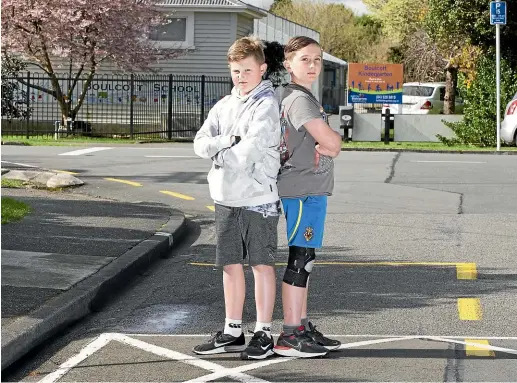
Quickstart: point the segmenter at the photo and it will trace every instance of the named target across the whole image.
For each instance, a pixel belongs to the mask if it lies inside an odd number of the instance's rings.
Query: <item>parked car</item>
[[[444,107],[445,87],[445,82],[432,82],[426,83],[412,82],[403,84],[403,89],[402,104],[385,104],[382,109],[383,113],[389,106],[391,114],[443,114]],[[455,107],[455,114],[463,114],[463,100],[456,90]]]
[[[512,100],[507,104],[504,115],[504,119],[501,124],[501,128],[500,135],[503,141],[509,144],[517,145],[517,92]]]

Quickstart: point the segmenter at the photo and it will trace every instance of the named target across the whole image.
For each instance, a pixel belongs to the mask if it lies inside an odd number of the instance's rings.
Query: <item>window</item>
[[[418,96],[429,97],[433,94],[434,88],[435,87],[421,86],[403,86],[403,95],[410,96]]]
[[[182,42],[186,41],[187,18],[169,18],[168,23],[155,27],[151,32],[151,39],[155,41],[167,41]]]
[[[150,33],[150,39],[157,42],[160,47],[167,48],[180,48],[178,49],[194,48],[194,13],[176,13],[170,16],[164,24],[154,27]]]

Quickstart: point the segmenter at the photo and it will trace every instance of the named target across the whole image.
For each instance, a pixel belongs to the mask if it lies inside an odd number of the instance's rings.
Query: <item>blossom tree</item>
[[[106,61],[113,63],[123,70],[152,70],[151,65],[161,59],[172,59],[184,53],[179,49],[162,49],[147,37],[153,28],[164,23],[168,14],[158,9],[154,0],[2,0],[2,52],[19,56],[28,63],[39,67],[48,75],[51,86],[47,88],[34,84],[30,86],[55,97],[59,104],[62,116],[62,123],[68,119],[74,120],[85,99],[86,93],[99,66]],[[64,61],[67,65],[72,78],[66,90],[59,82],[57,72]],[[83,81],[82,91],[76,100],[72,100],[73,92],[79,81]]]

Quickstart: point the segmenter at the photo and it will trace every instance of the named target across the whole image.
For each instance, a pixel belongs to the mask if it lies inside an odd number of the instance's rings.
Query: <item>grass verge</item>
[[[26,185],[25,185],[24,181],[19,180],[1,179],[1,187],[4,188],[25,188]]]
[[[30,212],[30,207],[26,204],[20,201],[7,197],[1,197],[1,224],[5,224],[16,221],[20,220]]]
[[[343,142],[342,148],[353,150],[354,149],[362,149],[393,150],[391,149],[400,150],[409,150],[414,151],[421,150],[444,151],[464,152],[475,151],[482,151],[491,152],[496,151],[496,147],[481,147],[465,145],[449,146],[442,143],[428,142],[391,142],[388,144],[384,144],[384,142]],[[501,146],[501,152],[517,152],[517,147]]]

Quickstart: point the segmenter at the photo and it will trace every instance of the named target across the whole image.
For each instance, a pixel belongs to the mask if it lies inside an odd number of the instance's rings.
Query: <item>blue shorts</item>
[[[313,248],[322,248],[324,227],[326,217],[327,203],[327,196],[307,196],[309,197],[291,198],[283,198],[281,199],[286,220],[288,245],[293,246]]]

